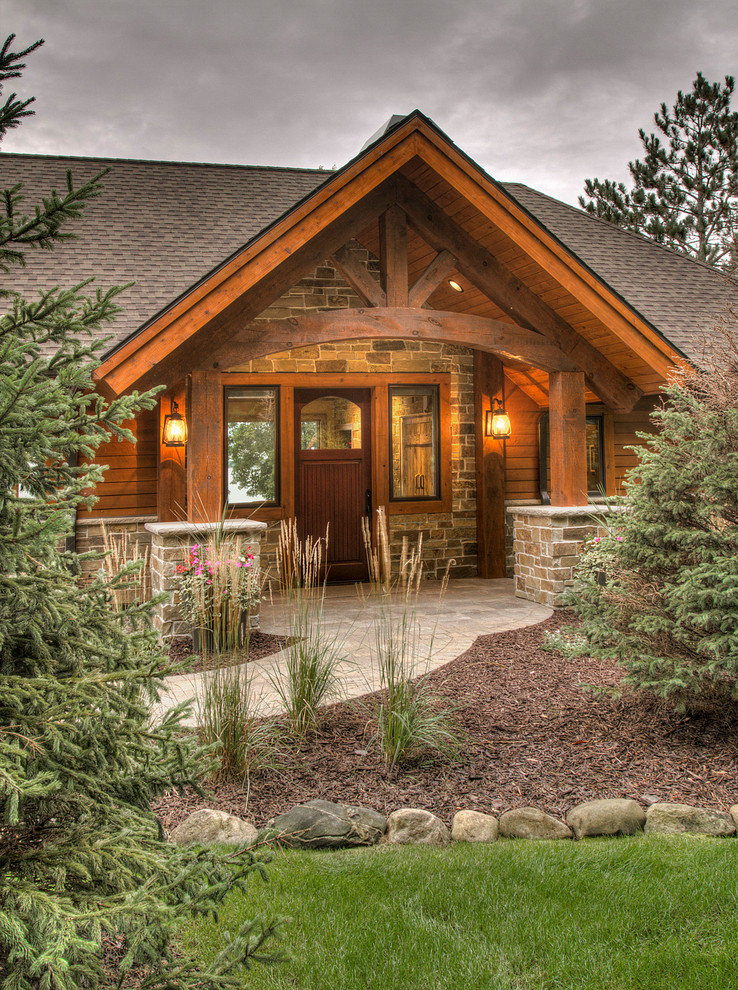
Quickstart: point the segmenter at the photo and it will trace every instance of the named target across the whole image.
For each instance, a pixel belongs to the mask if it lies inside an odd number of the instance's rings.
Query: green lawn
[[[266,884],[256,878],[247,896],[232,896],[217,925],[203,922],[186,930],[183,937],[207,958],[223,945],[223,933],[245,917],[282,915],[291,917],[283,942],[291,958],[273,968],[255,965],[246,986],[298,990],[570,990],[724,990],[738,987],[738,839],[648,838],[541,843],[507,841],[485,846],[456,844],[444,850],[415,847],[382,847],[370,850],[276,853]]]

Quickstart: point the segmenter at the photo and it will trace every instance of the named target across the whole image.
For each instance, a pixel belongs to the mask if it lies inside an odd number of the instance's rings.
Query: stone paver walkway
[[[445,594],[441,600],[439,582],[423,581],[415,609],[418,674],[442,666],[466,651],[478,636],[527,626],[543,621],[553,613],[550,608],[514,597],[512,580],[457,579],[450,581]],[[323,618],[323,628],[328,636],[336,636],[345,660],[340,672],[341,699],[356,697],[379,687],[374,647],[378,604],[367,592],[362,593],[353,585],[327,587]],[[281,652],[249,664],[253,697],[258,700],[260,711],[265,714],[277,713],[281,707],[270,677],[277,677],[285,654]],[[197,696],[210,672],[180,674],[167,679],[161,707],[167,709],[185,699]],[[272,602],[262,602],[260,625],[262,632],[285,634],[290,631],[288,604],[276,597]],[[400,606],[392,605],[393,613],[401,614]]]

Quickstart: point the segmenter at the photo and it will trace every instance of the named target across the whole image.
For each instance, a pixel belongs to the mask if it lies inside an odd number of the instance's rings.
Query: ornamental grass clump
[[[702,362],[709,370],[685,369],[674,375],[665,389],[665,402],[652,413],[656,433],[638,435],[646,444],[636,449],[641,463],[628,474],[628,496],[610,533],[589,543],[578,566],[570,602],[581,617],[591,655],[616,659],[626,669],[625,683],[673,700],[681,707],[727,698],[738,699],[738,320],[734,316],[732,332],[714,331],[716,351]]]
[[[217,653],[243,646],[248,638],[250,612],[259,602],[261,589],[259,570],[254,564],[255,557],[238,537],[228,538],[218,529],[211,534],[207,544],[193,544],[189,550],[187,562],[176,566],[176,573],[179,580],[179,605],[182,613],[201,634],[204,642],[212,641],[213,650]]]
[[[432,655],[436,628],[423,632],[417,612],[417,599],[422,577],[422,533],[412,551],[408,549],[407,539],[403,538],[398,576],[393,582],[390,577],[388,548],[390,544],[384,513],[378,513],[377,521],[379,554],[374,557],[386,561],[381,571],[370,566],[370,573],[377,575],[372,592],[378,599],[374,629],[373,653],[380,685],[379,699],[370,711],[377,728],[372,741],[377,744],[386,765],[391,769],[424,753],[433,752],[449,756],[457,755],[460,744],[460,734],[453,717],[453,707],[445,700],[435,695],[429,682],[428,668]],[[439,590],[439,606],[447,589],[450,561]]]
[[[319,708],[337,697],[339,685],[338,671],[345,660],[343,653],[344,635],[326,628],[324,611],[326,586],[323,557],[327,556],[328,532],[323,540],[299,539],[293,520],[282,524],[278,556],[284,606],[287,613],[289,639],[280,668],[271,677],[272,683],[282,703],[290,730],[298,738],[319,727]]]
[[[201,742],[205,745],[214,747],[217,763],[212,772],[212,779],[218,782],[238,781],[246,785],[253,773],[265,769],[279,770],[285,765],[280,753],[277,723],[274,719],[264,717],[260,711],[260,698],[255,696],[252,677],[245,664],[220,666],[206,675],[204,687],[198,698],[198,723]]]
[[[132,605],[148,602],[151,597],[150,558],[150,545],[131,539],[126,529],[117,534],[111,532],[104,522],[100,522],[100,528],[104,552],[103,565],[105,573],[111,583],[114,607],[119,610],[128,608]]]

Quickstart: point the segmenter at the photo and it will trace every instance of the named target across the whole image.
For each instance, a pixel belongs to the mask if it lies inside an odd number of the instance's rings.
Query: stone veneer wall
[[[189,549],[193,543],[206,543],[210,533],[221,526],[226,534],[242,537],[243,541],[248,543],[254,556],[252,567],[259,569],[261,537],[267,524],[250,520],[230,520],[223,523],[147,523],[146,528],[151,537],[151,570],[153,595],[166,594],[166,599],[157,606],[154,616],[154,628],[163,641],[191,635],[191,624],[182,617],[178,607],[176,565],[188,561]],[[258,628],[258,614],[251,613],[251,628]]]
[[[527,506],[507,508],[513,524],[515,567],[514,573],[515,595],[551,607],[561,607],[563,593],[573,582],[573,571],[587,537],[606,534],[607,526],[606,516],[616,510],[606,505],[592,505],[578,507]]]
[[[423,532],[425,573],[428,578],[442,578],[448,563],[452,560],[451,574],[456,577],[476,576],[477,564],[476,526],[476,495],[473,380],[473,351],[469,348],[443,343],[381,339],[312,345],[233,366],[228,371],[247,373],[376,373],[401,376],[405,373],[449,373],[451,377],[452,488],[452,510],[447,513],[394,514],[389,517],[392,557],[399,561],[403,535],[412,544]],[[327,262],[317,267],[312,275],[298,283],[261,314],[259,319],[282,319],[307,313],[365,306]],[[271,524],[265,536],[262,548],[264,564],[276,579],[276,551],[280,524]],[[369,271],[377,271],[378,263],[366,250],[358,249],[355,257],[365,262]]]
[[[79,553],[102,553],[104,549],[103,525],[109,538],[120,543],[123,539],[127,543],[129,560],[143,558],[151,546],[151,535],[146,529],[146,523],[156,522],[156,516],[152,515],[126,516],[101,518],[87,517],[78,518],[76,524],[76,546]],[[82,582],[89,581],[102,565],[101,559],[82,561]]]

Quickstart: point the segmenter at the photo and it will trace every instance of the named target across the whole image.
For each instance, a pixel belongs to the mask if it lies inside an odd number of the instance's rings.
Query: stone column
[[[189,557],[189,549],[194,543],[205,544],[211,533],[220,528],[230,536],[240,535],[254,557],[253,567],[259,567],[261,538],[267,523],[250,520],[229,520],[222,523],[172,522],[157,522],[147,523],[145,528],[151,535],[151,576],[152,592],[154,596],[164,593],[166,597],[156,608],[154,615],[154,627],[161,639],[165,641],[191,635],[191,625],[180,614],[177,603],[177,591],[176,566],[186,562]],[[259,615],[251,613],[251,628],[258,628]]]
[[[516,596],[555,608],[562,606],[562,598],[566,588],[572,585],[574,569],[587,537],[606,534],[609,513],[623,511],[618,507],[594,504],[578,507],[532,506],[507,508],[513,523],[514,578]]]

